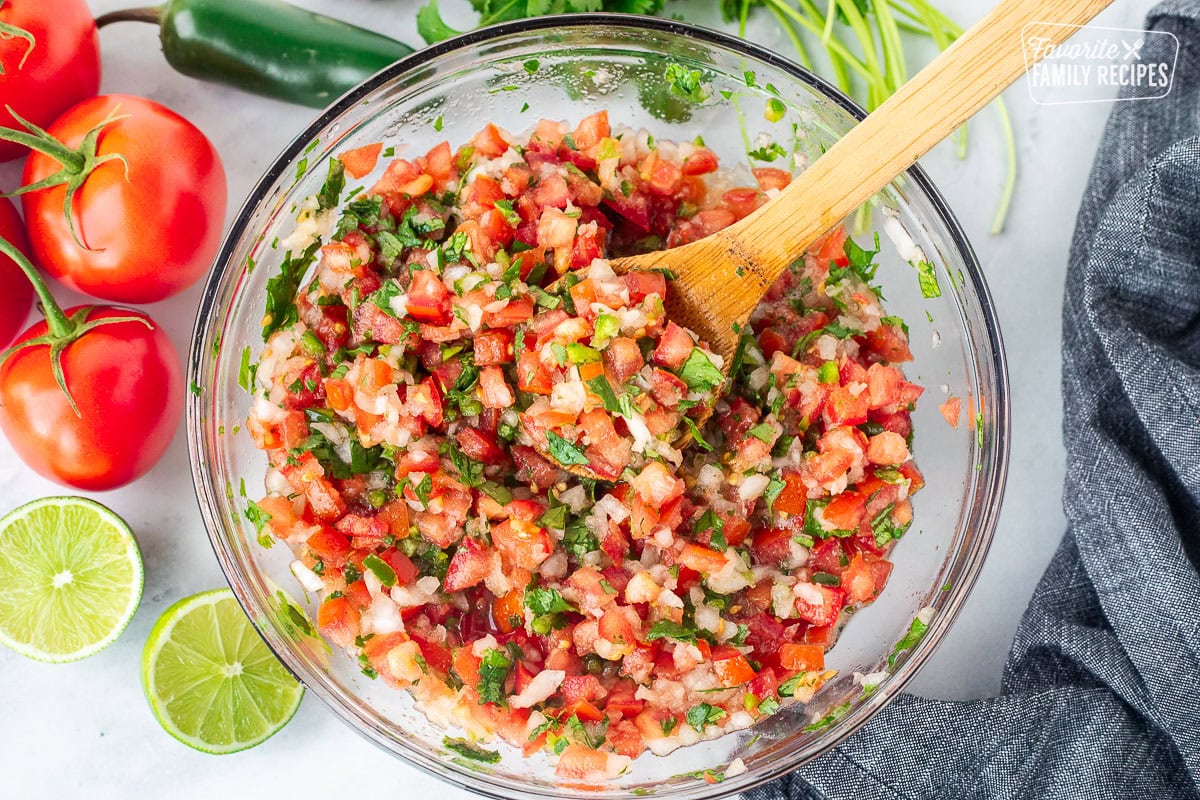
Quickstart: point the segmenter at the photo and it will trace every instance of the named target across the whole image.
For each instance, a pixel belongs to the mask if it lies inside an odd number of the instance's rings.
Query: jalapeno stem
[[[157,25],[162,21],[163,8],[158,6],[126,9],[110,12],[97,17],[95,21],[98,28],[102,28],[111,23],[127,21],[136,21],[149,23]]]

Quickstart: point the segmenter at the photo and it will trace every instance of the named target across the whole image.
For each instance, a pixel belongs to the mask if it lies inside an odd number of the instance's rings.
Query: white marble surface
[[[142,605],[125,635],[112,647],[85,662],[62,666],[43,665],[0,649],[0,796],[212,798],[219,797],[333,797],[351,790],[358,796],[468,797],[372,748],[311,697],[286,729],[258,749],[220,759],[191,751],[163,733],[149,711],[139,683],[139,657],[148,630],[165,607],[182,596],[225,584],[203,529],[191,486],[182,429],[165,458],[148,476],[124,489],[96,496],[132,523],[147,561]],[[1012,377],[1014,433],[1007,499],[991,555],[957,626],[911,687],[917,692],[945,698],[975,698],[998,690],[1004,658],[1020,615],[1064,528],[1059,496],[1064,467],[1060,430],[1060,310],[1067,253],[1077,207],[1109,106],[1035,106],[1021,85],[1008,92],[1018,136],[1021,176],[1007,232],[991,237],[987,231],[1003,168],[999,137],[990,121],[975,126],[970,158],[960,162],[944,147],[923,162],[962,220],[991,282],[1008,347]],[[166,69],[150,26],[122,25],[103,32],[104,92],[142,94],[166,104],[193,120],[217,145],[229,173],[231,216],[271,158],[312,119],[314,112],[191,81]],[[417,43],[412,17],[418,0],[308,0],[302,3]],[[0,439],[0,512],[63,489],[30,473]],[[147,307],[185,354],[200,290],[199,286],[174,299]],[[1097,22],[1119,27],[1138,27],[1152,0],[1118,0]],[[941,4],[962,22],[971,22],[990,5],[989,0],[958,0]],[[788,55],[790,48],[764,16],[753,29],[755,40]],[[19,170],[0,165],[0,188],[14,189]],[[117,0],[89,0],[96,12],[139,4]],[[55,293],[65,305],[81,300],[56,285]],[[714,2],[700,21],[718,24]],[[450,17],[467,6],[449,1]],[[703,2],[690,0],[688,19]]]

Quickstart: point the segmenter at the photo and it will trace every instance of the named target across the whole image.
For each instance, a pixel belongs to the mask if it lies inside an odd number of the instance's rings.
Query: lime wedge
[[[229,589],[219,589],[187,597],[168,608],[155,624],[146,643],[142,659],[142,683],[152,709],[163,728],[175,738],[200,751],[219,755],[240,751],[260,744],[286,725],[298,709],[304,691],[259,637]]]
[[[77,497],[49,497],[27,503],[0,519],[0,643],[32,659],[60,663],[88,657],[108,646],[122,633],[138,607],[143,587],[143,567],[138,545],[128,525],[112,511],[93,501]]]

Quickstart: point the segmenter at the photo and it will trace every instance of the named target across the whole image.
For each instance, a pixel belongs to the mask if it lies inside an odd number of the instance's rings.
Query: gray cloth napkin
[[[781,780],[746,793],[749,800],[797,800],[801,798],[1041,798],[1166,800],[1200,797],[1200,438],[1200,1],[1174,0],[1156,6],[1145,27],[1175,33],[1181,45],[1173,89],[1166,99],[1115,104],[1077,222],[1064,301],[1064,433],[1068,456],[1064,503],[1069,528],[1020,625],[998,697],[962,703],[901,696],[846,742]]]

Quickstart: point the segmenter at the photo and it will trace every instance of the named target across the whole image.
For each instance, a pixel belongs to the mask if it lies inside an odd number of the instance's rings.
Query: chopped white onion
[[[529,708],[553,695],[567,675],[564,670],[543,670],[533,677],[528,685],[521,692],[510,699],[510,705],[515,708]]]
[[[312,570],[299,560],[296,560],[291,563],[290,568],[293,574],[306,590],[313,592],[318,592],[324,590],[324,584],[320,576],[316,575]]]

